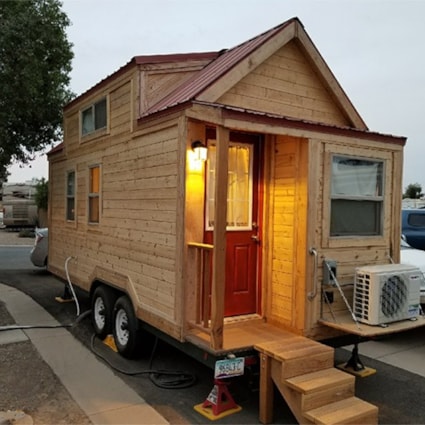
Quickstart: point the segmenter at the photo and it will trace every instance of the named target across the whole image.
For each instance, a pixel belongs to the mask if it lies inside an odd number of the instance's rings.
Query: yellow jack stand
[[[65,299],[61,297],[55,297],[55,300],[58,302],[63,303],[74,302],[74,298],[67,298]]]
[[[234,401],[227,387],[228,384],[221,380],[215,378],[214,382],[214,386],[207,398],[203,403],[194,406],[194,409],[199,413],[211,420],[217,420],[234,413],[241,411],[242,407],[238,406]]]
[[[103,343],[113,350],[114,352],[118,352],[113,335],[107,335],[103,341]]]
[[[376,373],[375,369],[364,366],[359,356],[358,351],[358,344],[354,344],[354,348],[353,348],[351,357],[347,363],[338,365],[337,368],[358,377],[366,377],[372,375]]]
[[[59,296],[54,298],[56,301],[62,303],[73,302],[74,300],[74,299],[71,293],[67,284],[65,284],[64,288],[64,292],[62,297]]]

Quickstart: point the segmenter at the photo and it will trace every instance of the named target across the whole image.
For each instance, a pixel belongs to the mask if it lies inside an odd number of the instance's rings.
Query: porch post
[[[212,286],[211,318],[212,348],[217,349],[223,348],[224,305],[225,297],[225,273],[226,251],[227,200],[228,174],[228,158],[229,130],[222,127],[218,126],[216,130],[216,165],[215,188],[214,221],[214,231],[213,240],[214,250],[213,263]]]

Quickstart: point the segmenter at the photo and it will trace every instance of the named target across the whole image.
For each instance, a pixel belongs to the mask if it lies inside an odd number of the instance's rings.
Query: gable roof
[[[170,64],[177,62],[194,60],[203,61],[213,61],[219,54],[219,52],[200,52],[198,53],[185,53],[149,55],[143,55],[135,56],[124,65],[114,72],[101,80],[93,86],[73,99],[64,106],[64,109],[68,109],[78,102],[87,97],[91,94],[105,86],[112,80],[117,78],[120,75],[125,73],[129,69],[135,66],[141,65],[143,66],[155,64]]]
[[[195,100],[210,102],[215,102],[222,93],[237,82],[262,62],[291,40],[295,40],[301,46],[309,61],[316,69],[321,78],[334,100],[339,106],[353,127],[358,129],[367,130],[367,126],[356,110],[331,71],[307,34],[298,18],[293,18],[231,49],[223,51],[206,66],[169,94],[147,109],[141,117],[145,117]]]

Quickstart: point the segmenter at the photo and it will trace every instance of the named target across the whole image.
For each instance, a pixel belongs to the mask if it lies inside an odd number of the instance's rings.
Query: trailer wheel
[[[116,347],[119,353],[126,358],[132,358],[136,356],[138,349],[140,338],[140,333],[138,320],[136,316],[131,302],[127,296],[121,296],[116,302],[114,308],[113,333]]]
[[[113,321],[113,310],[116,297],[114,291],[107,286],[102,285],[97,287],[94,292],[92,298],[92,322],[96,335],[103,340],[107,335],[112,333]]]

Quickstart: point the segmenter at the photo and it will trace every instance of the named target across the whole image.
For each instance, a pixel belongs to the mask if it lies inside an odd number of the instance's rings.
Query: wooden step
[[[327,389],[327,388],[346,383],[354,385],[355,381],[355,377],[354,376],[333,367],[295,377],[286,380],[286,384],[292,388],[302,393],[307,394],[319,390]]]
[[[309,348],[286,353],[286,360],[280,360],[282,365],[282,370],[281,379],[284,380],[297,376],[333,367],[334,363],[334,352],[326,349],[320,350],[315,347],[313,348]]]
[[[354,396],[355,388],[355,377],[349,374],[334,368],[330,368],[290,378],[285,381],[286,385],[295,390],[301,394],[301,398],[300,402],[302,411],[311,410],[330,403]]]
[[[279,341],[261,343],[255,346],[257,350],[266,354],[278,360],[283,361],[297,357],[302,357],[306,354],[317,352],[323,353],[324,352],[328,352],[334,355],[334,350],[333,348],[304,337],[295,336],[292,338]]]
[[[367,424],[378,424],[378,408],[375,406],[356,397],[351,397],[321,407],[304,412],[304,416],[309,420],[316,424],[329,425],[344,424],[344,425]]]
[[[295,335],[291,335],[293,336],[282,338],[276,341],[271,341],[259,343],[253,346],[255,349],[261,352],[266,354],[271,357],[275,357],[276,353],[285,352],[296,344],[304,343],[308,343],[312,340],[307,340],[307,338]]]
[[[282,379],[290,378],[295,376],[333,367],[334,363],[334,350],[333,348],[304,337],[296,336],[286,340],[262,343],[255,346],[257,350],[266,354],[270,357],[282,363]]]

